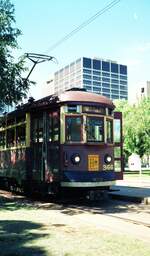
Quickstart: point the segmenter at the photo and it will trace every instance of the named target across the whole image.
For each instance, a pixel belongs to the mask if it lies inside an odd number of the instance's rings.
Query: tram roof
[[[114,109],[115,107],[112,101],[108,98],[104,96],[93,93],[87,92],[80,89],[71,89],[59,95],[51,95],[40,99],[36,101],[33,100],[35,99],[29,99],[27,103],[22,105],[20,105],[13,111],[9,113],[6,113],[7,116],[19,113],[23,111],[30,111],[30,110],[38,108],[38,109],[47,107],[51,105],[56,106],[54,105],[61,104],[69,103],[76,104],[84,104],[82,103],[89,104],[95,103],[97,104]]]
[[[109,106],[109,107],[113,108],[115,107],[112,101],[108,98],[104,96],[95,93],[85,92],[87,91],[75,90],[68,90],[58,96],[60,102],[78,102],[95,103]]]

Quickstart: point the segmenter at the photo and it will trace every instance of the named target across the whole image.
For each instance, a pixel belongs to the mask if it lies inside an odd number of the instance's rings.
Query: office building
[[[68,89],[75,87],[80,88],[84,88],[88,91],[103,95],[113,100],[116,99],[128,99],[128,87],[127,66],[118,63],[110,60],[106,60],[94,58],[90,58],[82,57],[71,63],[58,71],[54,73],[52,88],[54,93],[58,94]]]

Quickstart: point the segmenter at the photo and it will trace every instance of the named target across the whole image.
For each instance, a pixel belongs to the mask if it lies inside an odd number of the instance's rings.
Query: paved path
[[[144,179],[140,177],[138,178],[133,178],[127,179],[127,178],[122,181],[117,181],[116,185],[111,187],[114,191],[109,194],[113,197],[111,198],[122,199],[141,203],[150,204],[150,179],[146,178]]]

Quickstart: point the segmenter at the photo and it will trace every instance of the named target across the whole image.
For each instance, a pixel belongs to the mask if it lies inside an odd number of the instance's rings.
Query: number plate
[[[99,155],[88,155],[88,171],[99,171]]]

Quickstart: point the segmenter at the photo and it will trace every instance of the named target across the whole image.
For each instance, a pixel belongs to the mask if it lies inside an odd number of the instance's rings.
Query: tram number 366
[[[113,170],[113,165],[111,164],[109,165],[103,165],[103,170],[105,171],[109,170]]]

